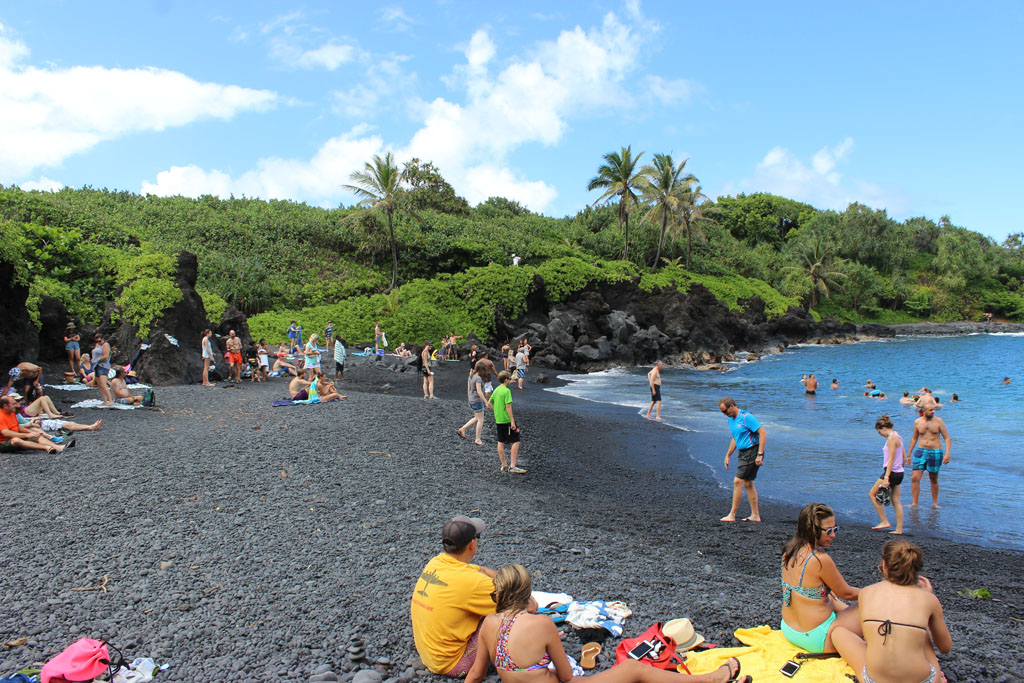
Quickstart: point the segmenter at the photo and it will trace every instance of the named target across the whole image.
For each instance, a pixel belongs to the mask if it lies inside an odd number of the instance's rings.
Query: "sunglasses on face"
[[[837,525],[832,527],[826,528],[822,530],[824,534],[831,535],[836,535],[841,527]]]

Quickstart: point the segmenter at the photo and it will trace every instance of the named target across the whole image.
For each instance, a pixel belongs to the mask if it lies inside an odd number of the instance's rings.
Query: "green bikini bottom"
[[[807,632],[801,632],[793,629],[782,619],[780,626],[782,633],[789,642],[796,646],[813,653],[820,653],[824,652],[825,642],[831,626],[836,619],[836,613],[833,611],[829,618],[813,629]]]

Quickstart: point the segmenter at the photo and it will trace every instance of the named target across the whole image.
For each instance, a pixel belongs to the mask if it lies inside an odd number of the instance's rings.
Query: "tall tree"
[[[618,152],[611,152],[603,156],[604,162],[598,169],[597,175],[589,181],[587,191],[603,190],[602,194],[593,205],[613,201],[616,196],[619,200],[618,217],[620,228],[624,233],[624,247],[622,260],[628,260],[629,244],[629,214],[636,205],[638,198],[636,193],[640,176],[637,164],[643,152],[633,157],[630,146],[625,146]]]
[[[654,154],[652,164],[645,166],[641,169],[640,189],[642,200],[649,208],[640,221],[660,225],[660,230],[657,251],[651,270],[655,269],[660,262],[666,236],[671,226],[676,226],[681,218],[682,208],[689,188],[698,181],[692,174],[683,174],[688,159],[675,164],[671,154]],[[689,252],[686,265],[689,267]]]
[[[804,277],[810,280],[809,309],[815,308],[819,302],[818,295],[823,294],[825,298],[830,298],[832,288],[838,287],[839,280],[844,280],[848,276],[839,269],[846,261],[835,257],[835,244],[821,232],[811,231],[789,246],[797,265],[785,266],[782,271]]]
[[[702,240],[705,238],[701,223],[714,221],[710,214],[719,210],[709,202],[707,196],[703,194],[701,186],[695,183],[689,186],[682,196],[680,228],[684,231],[687,237],[686,269],[689,270],[691,266],[691,258],[693,235],[695,231],[700,235]]]
[[[389,239],[392,257],[392,280],[387,292],[397,287],[398,271],[397,245],[393,224],[393,218],[396,211],[407,213],[415,218],[417,214],[407,201],[408,193],[402,186],[405,179],[405,173],[399,170],[393,158],[392,153],[388,152],[384,157],[375,154],[372,161],[364,164],[364,170],[353,172],[350,176],[351,185],[341,186],[361,199],[357,204],[365,210],[349,216],[345,220],[356,220],[369,211],[380,210],[387,216]]]

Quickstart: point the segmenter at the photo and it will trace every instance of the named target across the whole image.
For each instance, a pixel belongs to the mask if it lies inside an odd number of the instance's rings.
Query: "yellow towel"
[[[768,626],[760,626],[748,629],[737,629],[734,636],[747,647],[717,648],[689,654],[685,661],[693,674],[709,673],[721,666],[731,657],[736,657],[741,663],[741,675],[751,675],[756,683],[789,683],[793,681],[803,681],[807,683],[849,683],[850,679],[845,675],[854,673],[842,658],[811,660],[798,660],[802,666],[794,678],[788,678],[779,672],[787,660],[794,659],[796,654],[805,651],[790,643],[779,630],[773,630]]]

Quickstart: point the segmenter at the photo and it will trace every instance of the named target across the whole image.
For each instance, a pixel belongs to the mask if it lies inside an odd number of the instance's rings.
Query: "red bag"
[[[623,639],[616,648],[616,665],[631,659],[635,659],[643,664],[661,669],[670,670],[676,669],[683,672],[690,673],[683,660],[676,652],[677,643],[673,639],[663,633],[661,621],[650,626],[641,636]],[[652,645],[654,649],[638,658],[628,655],[632,651],[645,643]],[[638,649],[645,650],[646,646]]]

